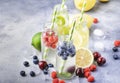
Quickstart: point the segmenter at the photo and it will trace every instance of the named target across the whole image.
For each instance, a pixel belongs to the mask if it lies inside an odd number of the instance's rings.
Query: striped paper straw
[[[86,0],[84,0],[84,1],[81,12],[80,23],[82,21],[84,13],[84,10],[86,6]]]
[[[57,8],[55,7],[52,19],[51,29],[55,28],[54,27],[55,18],[57,13]]]
[[[63,8],[65,4],[66,0],[62,0],[61,8],[62,7]]]

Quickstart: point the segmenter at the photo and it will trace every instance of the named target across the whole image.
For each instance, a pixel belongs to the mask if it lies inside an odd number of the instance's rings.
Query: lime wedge
[[[32,38],[32,43],[31,43],[33,47],[39,51],[41,51],[41,36],[42,32],[39,32],[35,34]]]
[[[66,25],[65,24],[66,22],[64,16],[60,15],[58,15],[57,17],[56,15],[56,20],[55,21],[58,26]]]

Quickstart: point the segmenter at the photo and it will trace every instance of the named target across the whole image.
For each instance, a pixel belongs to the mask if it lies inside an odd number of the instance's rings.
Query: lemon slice
[[[94,58],[91,51],[88,49],[84,48],[80,48],[76,53],[76,67],[86,68],[90,66],[91,65],[92,65]]]
[[[78,48],[81,47],[83,41],[82,40],[81,34],[79,34],[79,33],[75,28],[74,30],[72,38],[73,42],[73,43],[75,46],[76,50],[80,49]]]
[[[60,15],[58,15],[57,17],[56,15],[56,20],[55,20],[57,25],[60,26],[65,25],[66,22],[64,16]]]
[[[86,6],[84,10],[87,11],[91,9],[95,6],[96,2],[96,0],[86,0]],[[82,10],[83,5],[84,1],[85,0],[74,0],[75,5],[77,9]]]

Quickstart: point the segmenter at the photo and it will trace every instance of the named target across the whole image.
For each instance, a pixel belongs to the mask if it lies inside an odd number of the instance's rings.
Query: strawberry
[[[91,71],[95,71],[97,67],[95,66],[97,65],[92,64],[94,65],[92,65],[89,67]]]
[[[57,78],[56,78],[52,80],[52,83],[59,83],[59,79]]]
[[[90,76],[87,78],[88,82],[94,82],[94,80],[95,80],[93,76]]]
[[[53,79],[57,78],[57,74],[54,70],[51,74],[51,76]]]

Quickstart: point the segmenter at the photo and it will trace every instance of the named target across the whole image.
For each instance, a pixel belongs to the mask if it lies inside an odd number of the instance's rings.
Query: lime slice
[[[39,51],[41,51],[41,36],[42,32],[39,32],[35,34],[32,38],[32,43],[31,43],[33,47]]]
[[[96,2],[96,0],[86,0],[86,6],[84,10],[87,11],[91,9],[95,6]],[[82,10],[83,5],[84,1],[85,0],[74,0],[75,5],[77,9]]]
[[[76,53],[76,67],[86,68],[93,64],[94,56],[93,58],[92,52],[88,49],[84,48],[80,48]]]
[[[72,74],[65,72],[61,72],[63,73],[57,73],[58,77],[62,79],[70,79],[72,76]]]
[[[64,16],[60,15],[58,15],[57,17],[56,15],[56,20],[55,21],[58,26],[66,25],[65,24],[66,22]]]
[[[56,29],[59,29],[57,30],[59,35],[68,35],[69,33],[70,27],[68,26],[60,26]]]

